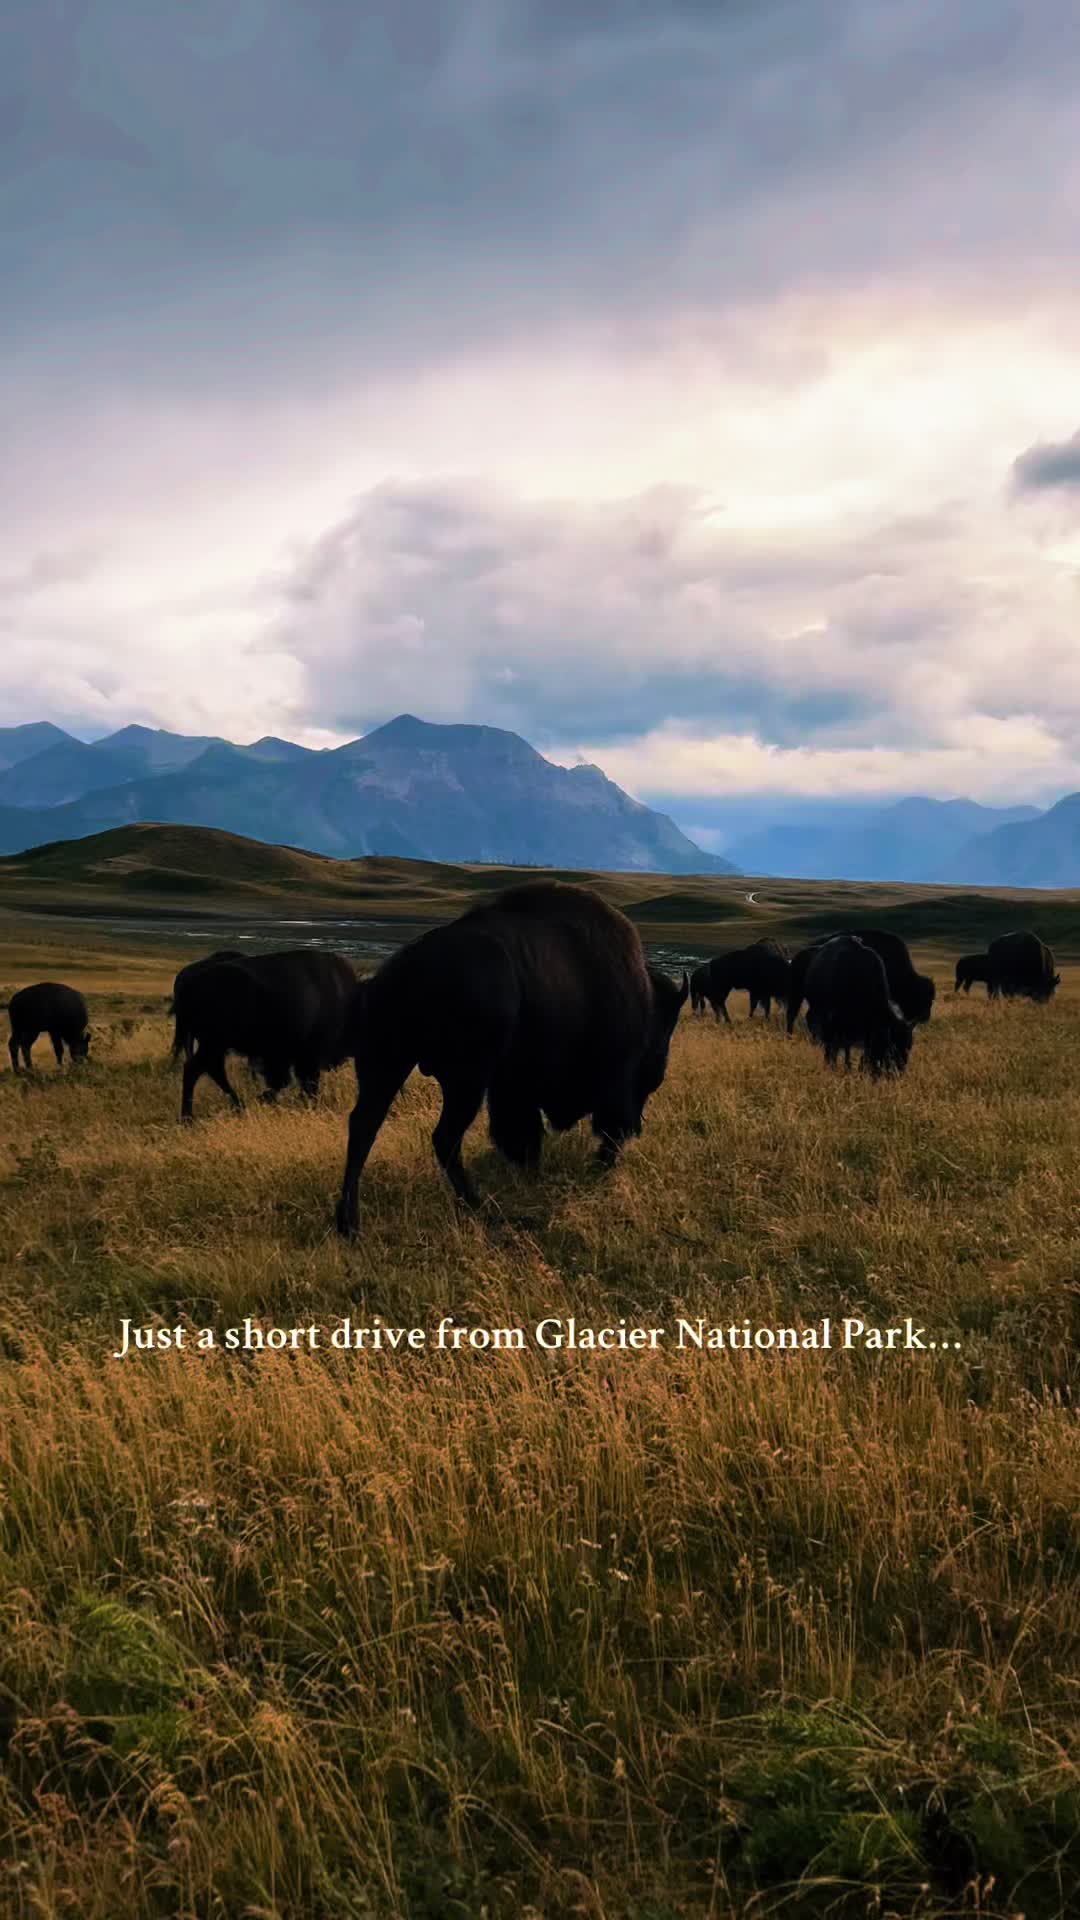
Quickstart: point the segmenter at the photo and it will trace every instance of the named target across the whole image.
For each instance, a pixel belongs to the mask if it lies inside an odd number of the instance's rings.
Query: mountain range
[[[963,883],[974,879],[974,866],[993,867],[994,855],[983,846],[1000,830],[1042,818],[1036,807],[990,808],[965,799],[945,801],[913,796],[883,807],[850,809],[840,822],[777,822],[733,841],[726,853],[743,872],[792,878],[837,879],[866,881],[927,882],[953,879]],[[1080,880],[1080,845],[1078,841],[1076,869]]]
[[[1080,887],[1080,793],[1073,793],[1044,811],[1030,806],[994,809],[963,799],[945,801],[915,796],[883,808],[853,810],[842,824],[779,823],[731,842],[725,851],[742,872],[779,877],[925,883],[1044,889]]]
[[[341,857],[377,854],[442,861],[693,874],[731,873],[730,861],[700,849],[667,817],[632,799],[595,766],[558,767],[512,732],[489,727],[432,724],[406,714],[337,749],[313,750],[269,735],[248,746],[131,726],[98,741],[84,742],[47,723],[0,730],[0,853],[15,853],[46,842],[79,839],[119,826],[148,822],[214,827],[251,838]]]
[[[1080,794],[1070,794],[1045,811],[1028,805],[993,809],[965,799],[906,798],[887,805],[854,805],[814,818],[808,805],[736,835],[719,853],[705,851],[668,816],[634,800],[594,766],[558,767],[512,731],[476,725],[438,725],[405,714],[337,749],[316,750],[270,735],[242,747],[217,736],[192,736],[135,725],[88,743],[47,721],[0,729],[0,854],[146,822],[213,827],[257,840],[344,858],[375,854],[440,861],[680,874],[743,873],[757,877],[1045,888],[1080,887]]]

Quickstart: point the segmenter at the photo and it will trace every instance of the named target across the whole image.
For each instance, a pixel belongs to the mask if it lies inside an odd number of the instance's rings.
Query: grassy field
[[[684,1016],[643,1136],[606,1180],[594,1176],[584,1135],[554,1141],[535,1185],[498,1164],[478,1127],[465,1150],[500,1209],[490,1225],[459,1215],[433,1169],[433,1089],[414,1077],[377,1144],[362,1190],[363,1239],[346,1249],[329,1232],[351,1090],[347,1070],[329,1079],[320,1108],[229,1111],[204,1081],[194,1130],[181,1131],[163,1004],[179,952],[12,918],[2,928],[0,987],[52,975],[85,984],[94,1007],[95,1053],[79,1073],[0,1074],[0,1621],[0,1913],[96,1920],[333,1920],[787,1916],[1066,1916],[1080,1911],[1080,1287],[1080,973],[1047,1009],[954,998],[938,959],[939,1004],[898,1086],[829,1075],[807,1038],[737,1018],[731,1031]],[[122,1318],[174,1327],[331,1324],[346,1313],[362,1325],[532,1327],[545,1316],[675,1327],[679,1317],[772,1326],[915,1321],[947,1351],[656,1352],[148,1353],[114,1361]]]

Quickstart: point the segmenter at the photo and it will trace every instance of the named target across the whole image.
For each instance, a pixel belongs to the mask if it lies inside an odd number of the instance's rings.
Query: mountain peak
[[[12,767],[52,747],[63,745],[82,745],[74,737],[50,722],[30,722],[0,729],[0,769]]]
[[[481,724],[428,722],[408,713],[397,716],[363,736],[359,743],[366,750],[376,745],[397,750],[497,749],[536,758],[542,757],[520,735],[508,730]]]

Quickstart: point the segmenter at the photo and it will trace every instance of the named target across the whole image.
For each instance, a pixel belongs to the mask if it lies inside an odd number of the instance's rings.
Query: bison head
[[[916,974],[911,977],[910,984],[904,994],[903,1014],[916,1024],[929,1021],[936,995],[935,982],[928,976]]]
[[[887,1075],[901,1075],[905,1071],[912,1048],[914,1029],[919,1022],[913,1019],[903,1017],[896,1007],[890,1003],[885,1019],[867,1036],[863,1057],[863,1068],[875,1078]]]
[[[70,1052],[73,1059],[82,1060],[87,1058],[90,1050],[90,1032],[88,1028],[80,1035],[74,1038],[70,1043]]]
[[[636,1130],[640,1135],[645,1105],[648,1099],[661,1085],[666,1073],[671,1037],[683,1006],[689,997],[690,983],[688,974],[684,972],[680,986],[660,969],[649,966],[648,971],[652,992],[651,1020],[644,1047],[639,1060],[635,1084],[636,1112]]]

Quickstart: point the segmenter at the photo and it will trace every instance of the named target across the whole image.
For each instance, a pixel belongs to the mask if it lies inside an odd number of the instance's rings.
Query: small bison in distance
[[[787,1000],[790,978],[790,962],[784,949],[771,939],[765,938],[745,948],[736,949],[717,956],[696,971],[690,981],[692,1010],[703,1011],[706,1003],[712,1005],[716,1019],[730,1023],[726,1002],[731,990],[748,991],[750,1017],[761,1007],[767,1020],[770,1016],[773,998],[782,1002]]]
[[[692,1014],[704,1014],[707,1003],[707,988],[709,977],[709,965],[706,963],[696,968],[689,976],[689,998]]]
[[[459,1200],[475,1206],[479,1196],[461,1161],[462,1140],[486,1098],[492,1143],[509,1161],[531,1170],[539,1165],[545,1121],[561,1132],[590,1117],[603,1163],[611,1165],[624,1141],[641,1131],[645,1104],[664,1078],[672,1032],[690,988],[647,966],[639,935],[627,918],[586,888],[540,880],[513,888],[399,949],[359,988],[353,1003],[353,1043],[359,1093],[349,1124],[348,1151],[337,1215],[338,1231],[351,1235],[357,1228],[359,1179],[371,1147],[400,1089],[414,1066],[439,1083],[443,1106],[431,1139],[436,1157]]]
[[[995,938],[987,948],[988,990],[992,996],[1025,997],[1039,1003],[1050,1002],[1060,982],[1060,975],[1055,971],[1052,952],[1033,932],[1019,931]]]
[[[20,1051],[26,1072],[32,1071],[32,1048],[42,1032],[48,1033],[58,1066],[63,1066],[65,1045],[73,1062],[83,1060],[88,1056],[90,1042],[87,1007],[83,996],[74,989],[61,983],[45,982],[22,989],[13,995],[8,1008],[11,1027],[9,1050],[13,1071],[18,1074]]]
[[[980,982],[986,984],[989,996],[993,992],[990,981],[989,957],[985,952],[961,957],[956,963],[954,989],[957,992],[969,993],[972,986]]]
[[[848,932],[823,937],[796,955],[792,962],[787,1014],[787,1032],[792,1032],[806,995],[805,984],[814,953],[834,938],[856,938],[864,946],[877,954],[885,969],[890,996],[906,1020],[918,1024],[930,1020],[936,993],[934,980],[915,971],[906,942],[899,936],[887,930],[871,930],[855,934]]]
[[[294,1073],[305,1096],[317,1095],[321,1072],[339,1066],[347,1057],[347,1014],[358,983],[355,970],[343,956],[306,949],[240,957],[210,957],[181,970],[174,984],[174,1060],[185,1055],[180,1120],[191,1121],[194,1090],[203,1074],[209,1074],[237,1109],[241,1103],[227,1077],[225,1063],[229,1052],[243,1055],[268,1083],[261,1100],[273,1102]]]
[[[906,1067],[912,1044],[913,1023],[903,1018],[892,1001],[883,958],[858,937],[840,935],[815,948],[804,979],[810,1032],[823,1049],[827,1064],[834,1066],[842,1050],[849,1069],[853,1046],[862,1049],[862,1069],[876,1079],[885,1074],[901,1074]]]

